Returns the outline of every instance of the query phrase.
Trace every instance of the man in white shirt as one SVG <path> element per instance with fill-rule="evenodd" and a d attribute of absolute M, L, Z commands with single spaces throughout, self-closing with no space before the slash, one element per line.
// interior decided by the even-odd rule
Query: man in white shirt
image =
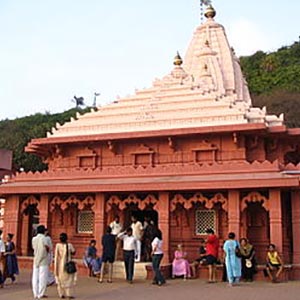
<path fill-rule="evenodd" d="M 32 287 L 33 291 L 34 299 L 38 299 L 45 298 L 45 293 L 47 285 L 48 275 L 48 268 L 49 270 L 48 261 L 48 257 L 49 247 L 45 235 L 45 226 L 40 224 L 37 228 L 37 234 L 32 240 L 32 245 L 34 252 L 33 268 L 32 281 Z"/>
<path fill-rule="evenodd" d="M 111 234 L 115 235 L 116 237 L 116 244 L 115 255 L 115 259 L 118 260 L 118 256 L 121 244 L 121 240 L 119 239 L 117 239 L 118 235 L 121 233 L 122 229 L 122 224 L 120 223 L 120 219 L 118 215 L 116 215 L 114 221 L 110 223 L 109 227 L 110 226 L 112 230 Z"/>
<path fill-rule="evenodd" d="M 131 218 L 132 222 L 131 226 L 133 234 L 133 235 L 136 239 L 137 248 L 136 253 L 136 257 L 135 261 L 138 262 L 142 261 L 141 260 L 141 241 L 143 234 L 143 226 L 141 222 L 137 220 L 136 216 L 132 216 Z"/>
<path fill-rule="evenodd" d="M 126 230 L 126 234 L 125 232 L 119 234 L 118 237 L 119 238 L 123 240 L 123 246 L 124 260 L 126 275 L 126 279 L 129 283 L 133 284 L 134 266 L 134 261 L 137 243 L 137 242 L 136 238 L 132 235 L 132 229 L 131 227 Z"/>
<path fill-rule="evenodd" d="M 3 288 L 4 283 L 3 278 L 3 267 L 5 248 L 5 244 L 2 239 L 2 235 L 3 231 L 1 229 L 0 231 L 0 288 Z"/>

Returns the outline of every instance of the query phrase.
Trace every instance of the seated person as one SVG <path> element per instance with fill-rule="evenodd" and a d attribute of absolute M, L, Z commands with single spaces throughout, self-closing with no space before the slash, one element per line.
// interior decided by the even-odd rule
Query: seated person
<path fill-rule="evenodd" d="M 206 260 L 206 256 L 205 241 L 203 238 L 200 238 L 199 241 L 200 244 L 199 249 L 199 257 L 191 264 L 192 274 L 193 278 L 194 276 L 195 278 L 197 273 L 196 270 L 199 265 L 201 265 L 205 264 Z"/>
<path fill-rule="evenodd" d="M 96 245 L 96 240 L 91 240 L 85 252 L 85 254 L 83 260 L 84 264 L 91 270 L 91 274 L 89 275 L 96 275 L 100 273 L 101 267 L 101 258 L 97 256 L 97 248 L 95 247 Z"/>
<path fill-rule="evenodd" d="M 186 258 L 187 254 L 187 253 L 183 251 L 183 248 L 181 244 L 178 244 L 177 249 L 174 254 L 174 259 L 172 263 L 172 277 L 175 278 L 175 276 L 183 276 L 184 280 L 185 280 L 191 276 L 190 273 L 190 268 L 189 263 Z"/>
<path fill-rule="evenodd" d="M 274 244 L 270 244 L 268 248 L 267 257 L 266 256 L 267 264 L 266 271 L 269 277 L 272 281 L 274 283 L 280 282 L 279 281 L 279 277 L 283 270 L 283 262 L 281 258 L 276 250 L 276 248 Z M 273 274 L 275 270 L 275 272 L 277 273 Z"/>

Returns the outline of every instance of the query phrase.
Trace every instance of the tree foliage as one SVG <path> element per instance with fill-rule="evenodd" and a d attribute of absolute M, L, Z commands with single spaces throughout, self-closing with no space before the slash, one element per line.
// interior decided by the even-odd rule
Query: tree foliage
<path fill-rule="evenodd" d="M 15 119 L 16 120 L 6 120 L 0 121 L 0 148 L 8 149 L 13 151 L 13 169 L 16 170 L 24 169 L 26 171 L 41 171 L 46 169 L 47 167 L 40 158 L 34 155 L 24 152 L 25 147 L 31 139 L 45 137 L 47 132 L 49 131 L 58 123 L 62 124 L 70 120 L 71 117 L 75 117 L 77 112 L 83 113 L 87 111 L 88 109 L 83 110 L 78 108 L 66 111 L 62 113 L 53 114 L 45 113 L 46 114 L 38 113 L 33 115 Z"/>

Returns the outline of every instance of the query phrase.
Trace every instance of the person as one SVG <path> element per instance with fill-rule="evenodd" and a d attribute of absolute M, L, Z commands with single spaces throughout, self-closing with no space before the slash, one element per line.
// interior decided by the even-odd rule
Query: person
<path fill-rule="evenodd" d="M 54 275 L 51 271 L 51 265 L 53 262 L 53 245 L 51 237 L 47 228 L 45 230 L 45 235 L 46 243 L 49 249 L 48 254 L 48 271 L 47 282 L 47 286 L 50 286 L 54 284 L 55 283 L 55 279 Z"/>
<path fill-rule="evenodd" d="M 77 272 L 71 274 L 67 273 L 65 267 L 67 262 L 71 260 L 71 255 L 75 254 L 75 250 L 72 244 L 68 242 L 68 237 L 66 233 L 61 233 L 59 237 L 60 242 L 56 244 L 55 250 L 54 261 L 54 273 L 57 285 L 58 294 L 60 298 L 74 299 L 73 292 L 73 287 L 75 286 L 77 278 Z"/>
<path fill-rule="evenodd" d="M 48 280 L 48 272 L 49 268 L 48 255 L 50 248 L 47 240 L 46 239 L 45 232 L 46 230 L 44 225 L 39 225 L 36 230 L 37 230 L 37 235 L 32 238 L 32 246 L 34 253 L 33 265 L 32 282 L 32 286 L 33 294 L 35 299 L 40 299 L 46 296 L 45 294 L 47 286 Z"/>
<path fill-rule="evenodd" d="M 198 257 L 191 265 L 192 274 L 195 279 L 197 272 L 197 270 L 196 272 L 198 266 L 206 263 L 206 257 L 205 240 L 202 238 L 199 239 L 200 246 L 199 244 L 199 249 L 198 253 L 199 255 Z"/>
<path fill-rule="evenodd" d="M 205 231 L 208 235 L 206 242 L 206 262 L 208 266 L 209 274 L 208 284 L 209 283 L 216 283 L 216 266 L 218 258 L 219 244 L 219 240 L 215 234 L 213 229 L 209 228 Z"/>
<path fill-rule="evenodd" d="M 241 260 L 242 266 L 242 278 L 246 281 L 252 282 L 253 281 L 253 277 L 256 271 L 256 267 L 255 252 L 254 248 L 249 242 L 246 238 L 241 238 L 240 241 Z"/>
<path fill-rule="evenodd" d="M 241 276 L 241 258 L 237 256 L 237 252 L 240 247 L 239 242 L 235 240 L 235 233 L 231 232 L 228 234 L 228 238 L 225 242 L 223 247 L 225 254 L 225 260 L 227 275 L 229 286 L 232 286 L 238 284 Z"/>
<path fill-rule="evenodd" d="M 1 230 L 0 230 L 0 288 L 3 288 L 4 286 L 3 269 L 4 262 L 5 256 L 4 258 L 5 250 L 5 244 L 2 239 L 2 235 L 3 231 Z"/>
<path fill-rule="evenodd" d="M 152 261 L 152 255 L 151 257 L 152 249 L 152 242 L 156 235 L 157 227 L 156 227 L 154 222 L 150 217 L 146 216 L 145 219 L 143 228 L 144 228 L 142 248 L 143 248 L 143 260 L 147 262 L 150 261 Z"/>
<path fill-rule="evenodd" d="M 279 281 L 279 277 L 283 270 L 283 262 L 277 250 L 276 251 L 276 247 L 274 244 L 270 244 L 268 247 L 267 255 L 266 259 L 267 261 L 267 265 L 266 270 L 269 277 L 273 283 L 278 283 Z M 273 274 L 275 270 L 276 272 L 277 273 Z"/>
<path fill-rule="evenodd" d="M 164 284 L 165 284 L 165 280 L 160 270 L 160 264 L 163 257 L 163 253 L 162 246 L 163 242 L 162 238 L 162 234 L 161 230 L 158 229 L 155 234 L 155 236 L 151 244 L 152 248 L 152 253 L 151 251 L 152 257 L 152 266 L 154 274 L 153 282 L 152 283 L 160 286 Z"/>
<path fill-rule="evenodd" d="M 124 260 L 126 276 L 126 280 L 131 284 L 133 283 L 134 270 L 135 254 L 137 250 L 137 241 L 135 237 L 133 235 L 133 231 L 131 227 L 128 227 L 126 231 L 119 234 L 118 237 L 119 238 L 123 240 L 123 248 Z"/>
<path fill-rule="evenodd" d="M 100 273 L 102 261 L 100 257 L 97 256 L 96 240 L 94 239 L 92 239 L 89 244 L 89 245 L 86 250 L 85 253 L 83 260 L 85 265 L 89 268 L 91 273 L 90 276 L 94 276 Z"/>
<path fill-rule="evenodd" d="M 113 264 L 115 259 L 116 243 L 116 239 L 115 235 L 112 234 L 112 229 L 109 225 L 106 230 L 106 234 L 102 237 L 102 242 L 103 250 L 102 259 L 102 263 L 99 281 L 101 283 L 103 282 L 103 278 L 105 266 L 108 264 L 108 278 L 107 283 L 112 283 Z"/>
<path fill-rule="evenodd" d="M 187 256 L 187 254 L 184 250 L 183 252 L 183 248 L 181 244 L 177 244 L 177 249 L 174 254 L 174 259 L 172 263 L 172 277 L 175 278 L 175 276 L 183 276 L 184 280 L 189 277 L 191 276 L 190 271 L 189 263 L 186 258 Z"/>
<path fill-rule="evenodd" d="M 121 233 L 122 229 L 122 224 L 120 222 L 120 217 L 117 215 L 115 215 L 114 221 L 110 223 L 110 226 L 112 230 L 111 234 L 115 235 L 116 245 L 115 255 L 115 259 L 118 260 L 118 258 L 121 246 L 121 240 L 116 237 Z"/>
<path fill-rule="evenodd" d="M 14 236 L 12 233 L 8 233 L 7 236 L 7 241 L 6 239 L 4 258 L 5 256 L 4 265 L 4 273 L 3 282 L 5 282 L 7 278 L 11 278 L 12 283 L 14 283 L 16 279 L 15 275 L 19 275 L 19 270 L 17 257 L 16 254 L 16 248 L 14 242 L 12 241 Z"/>
<path fill-rule="evenodd" d="M 136 247 L 135 260 L 136 262 L 140 262 L 141 260 L 141 241 L 143 234 L 143 226 L 141 222 L 137 220 L 137 217 L 133 215 L 131 218 L 132 222 L 131 226 L 133 234 L 133 236 L 136 240 Z"/>

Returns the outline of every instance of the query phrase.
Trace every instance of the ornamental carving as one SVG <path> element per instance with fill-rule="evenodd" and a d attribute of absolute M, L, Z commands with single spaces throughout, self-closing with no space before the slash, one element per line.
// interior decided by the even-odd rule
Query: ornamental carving
<path fill-rule="evenodd" d="M 200 204 L 204 205 L 204 207 L 208 209 L 212 209 L 214 205 L 219 203 L 222 205 L 222 209 L 227 212 L 228 210 L 228 199 L 224 197 L 225 196 L 221 193 L 216 193 L 212 198 L 208 198 L 206 197 L 201 193 L 197 193 L 191 197 L 187 199 L 180 194 L 176 194 L 171 201 L 171 210 L 172 212 L 176 210 L 177 204 L 181 204 L 184 208 L 188 210 L 192 208 L 194 204 L 200 203 Z"/>
<path fill-rule="evenodd" d="M 84 208 L 88 206 L 93 207 L 95 203 L 95 201 L 94 197 L 90 196 L 85 197 L 84 199 L 80 199 L 75 196 L 76 195 L 72 195 L 66 199 L 65 199 L 60 198 L 60 196 L 55 196 L 50 202 L 50 212 L 53 212 L 57 206 L 62 210 L 66 210 L 69 206 L 74 205 L 76 205 L 79 210 L 83 210 Z"/>
<path fill-rule="evenodd" d="M 264 207 L 266 211 L 269 211 L 269 199 L 262 195 L 258 192 L 252 192 L 245 196 L 246 197 L 242 198 L 241 205 L 241 212 L 244 211 L 248 204 L 249 203 L 259 203 Z"/>
<path fill-rule="evenodd" d="M 108 212 L 112 209 L 113 205 L 117 206 L 120 210 L 125 210 L 128 205 L 133 204 L 137 206 L 139 210 L 144 210 L 148 205 L 156 206 L 156 209 L 158 209 L 158 201 L 155 197 L 155 196 L 150 194 L 145 197 L 147 198 L 142 199 L 138 198 L 135 194 L 130 194 L 127 198 L 122 200 L 118 196 L 114 195 L 110 197 L 106 203 L 106 212 Z"/>
<path fill-rule="evenodd" d="M 21 203 L 21 211 L 23 212 L 28 206 L 33 205 L 38 205 L 40 203 L 39 198 L 38 200 L 35 196 L 31 195 L 30 196 L 24 199 Z"/>

